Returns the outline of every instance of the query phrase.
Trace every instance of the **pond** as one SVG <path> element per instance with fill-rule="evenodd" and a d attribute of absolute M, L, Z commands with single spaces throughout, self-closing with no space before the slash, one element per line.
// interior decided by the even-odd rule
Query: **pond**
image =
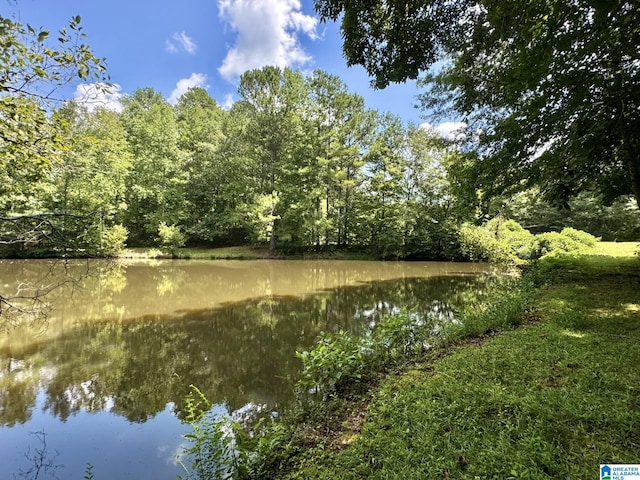
<path fill-rule="evenodd" d="M 0 294 L 6 296 L 44 294 L 35 301 L 21 303 L 28 316 L 13 318 L 5 307 L 0 328 L 0 478 L 36 478 L 35 468 L 40 467 L 39 478 L 82 479 L 89 464 L 96 479 L 174 479 L 182 471 L 178 461 L 188 427 L 183 422 L 186 397 L 194 384 L 211 400 L 219 414 L 243 415 L 285 410 L 301 367 L 294 352 L 309 348 L 321 333 L 343 330 L 358 333 L 372 327 L 381 316 L 407 307 L 424 316 L 435 314 L 446 318 L 465 296 L 486 287 L 494 272 L 490 266 L 465 263 L 332 261 L 158 261 L 142 263 L 91 261 L 0 261 Z"/>

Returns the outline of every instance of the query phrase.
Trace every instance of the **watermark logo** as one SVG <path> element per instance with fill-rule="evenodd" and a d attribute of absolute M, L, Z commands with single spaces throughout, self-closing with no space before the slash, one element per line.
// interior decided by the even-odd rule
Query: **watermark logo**
<path fill-rule="evenodd" d="M 600 480 L 640 480 L 640 464 L 600 464 Z"/>

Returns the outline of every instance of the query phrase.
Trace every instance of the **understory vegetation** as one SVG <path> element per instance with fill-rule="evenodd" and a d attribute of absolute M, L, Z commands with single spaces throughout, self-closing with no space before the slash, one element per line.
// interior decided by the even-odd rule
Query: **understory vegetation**
<path fill-rule="evenodd" d="M 212 448 L 209 442 L 234 447 L 233 462 L 242 457 L 241 464 L 223 474 L 210 472 L 193 478 L 427 478 L 589 478 L 597 473 L 600 462 L 633 463 L 640 453 L 640 409 L 636 370 L 640 355 L 637 344 L 640 339 L 640 309 L 637 293 L 640 289 L 640 262 L 628 244 L 621 257 L 606 256 L 610 249 L 606 245 L 587 254 L 557 253 L 543 257 L 520 278 L 505 278 L 474 301 L 470 301 L 452 318 L 421 319 L 408 312 L 384 319 L 361 338 L 344 333 L 323 336 L 312 350 L 299 353 L 303 366 L 296 405 L 278 419 L 244 430 L 235 422 L 223 422 L 197 438 L 192 453 Z M 196 420 L 195 431 L 203 431 Z"/>
<path fill-rule="evenodd" d="M 499 216 L 481 226 L 463 225 L 460 230 L 460 237 L 461 249 L 465 257 L 473 261 L 481 261 L 511 265 L 521 265 L 531 260 L 537 260 L 546 255 L 558 252 L 587 252 L 595 247 L 598 239 L 587 233 L 567 226 L 561 232 L 549 232 L 537 234 L 531 233 L 514 220 L 507 220 Z"/>

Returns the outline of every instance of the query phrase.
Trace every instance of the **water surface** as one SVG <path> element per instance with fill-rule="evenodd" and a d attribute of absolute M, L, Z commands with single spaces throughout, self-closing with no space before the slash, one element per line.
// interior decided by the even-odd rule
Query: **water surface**
<path fill-rule="evenodd" d="M 299 261 L 259 261 L 164 261 L 143 263 L 0 261 L 0 284 L 4 297 L 17 292 L 47 292 L 40 302 L 20 304 L 33 313 L 18 324 L 18 318 L 4 321 L 0 337 L 0 478 L 27 478 L 34 451 L 43 447 L 43 432 L 50 461 L 58 478 L 82 478 L 87 463 L 93 464 L 95 478 L 175 479 L 180 470 L 176 460 L 184 434 L 185 397 L 194 384 L 213 402 L 220 413 L 250 414 L 285 409 L 301 366 L 294 352 L 310 347 L 321 332 L 344 330 L 358 333 L 372 327 L 380 316 L 407 307 L 422 315 L 450 316 L 452 309 L 475 290 L 486 288 L 491 268 L 476 264 L 419 262 Z"/>

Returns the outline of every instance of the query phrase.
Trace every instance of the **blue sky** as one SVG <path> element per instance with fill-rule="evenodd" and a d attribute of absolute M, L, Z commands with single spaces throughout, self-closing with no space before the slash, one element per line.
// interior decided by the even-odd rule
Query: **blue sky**
<path fill-rule="evenodd" d="M 271 64 L 307 70 L 321 69 L 339 76 L 347 85 L 350 91 L 363 96 L 368 107 L 398 115 L 406 122 L 422 123 L 421 112 L 415 108 L 417 89 L 414 82 L 391 86 L 381 91 L 370 89 L 368 76 L 361 67 L 348 68 L 342 54 L 339 27 L 335 23 L 321 24 L 315 14 L 312 0 L 185 0 L 179 1 L 157 0 L 153 2 L 114 0 L 103 2 L 84 0 L 0 0 L 0 13 L 17 16 L 19 21 L 54 32 L 66 24 L 72 16 L 80 14 L 87 40 L 97 56 L 106 58 L 111 81 L 119 86 L 119 94 L 131 93 L 137 88 L 152 87 L 173 101 L 189 87 L 198 86 L 206 88 L 211 96 L 223 105 L 237 98 L 238 77 L 245 70 Z M 110 99 L 117 101 L 117 94 Z"/>

